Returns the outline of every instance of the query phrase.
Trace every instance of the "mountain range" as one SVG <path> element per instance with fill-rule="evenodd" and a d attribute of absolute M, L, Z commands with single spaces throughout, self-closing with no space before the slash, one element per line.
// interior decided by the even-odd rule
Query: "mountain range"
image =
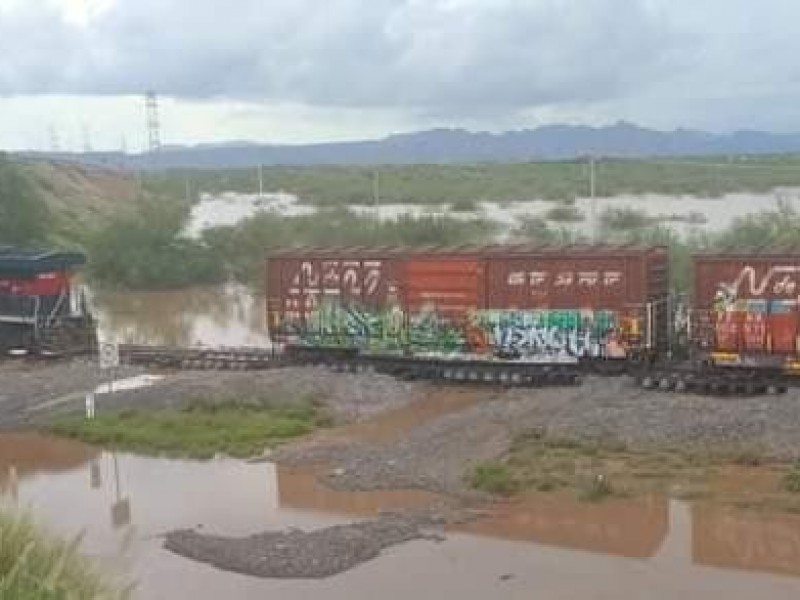
<path fill-rule="evenodd" d="M 746 130 L 723 134 L 681 128 L 670 131 L 658 131 L 622 121 L 612 125 L 598 127 L 567 125 L 549 125 L 536 128 L 499 133 L 471 132 L 464 129 L 438 129 L 391 135 L 382 139 L 290 145 L 261 144 L 241 141 L 191 146 L 166 146 L 153 153 L 127 154 L 117 152 L 67 153 L 28 152 L 26 157 L 62 160 L 94 165 L 115 166 L 139 169 L 248 167 L 258 165 L 335 165 L 496 162 L 572 159 L 584 156 L 635 158 L 642 157 L 733 155 L 800 152 L 800 134 L 783 134 Z"/>

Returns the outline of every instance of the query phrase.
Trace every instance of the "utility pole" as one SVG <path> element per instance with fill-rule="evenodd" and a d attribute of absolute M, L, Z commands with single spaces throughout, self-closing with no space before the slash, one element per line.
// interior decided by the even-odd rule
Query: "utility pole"
<path fill-rule="evenodd" d="M 379 172 L 375 171 L 373 175 L 373 199 L 376 217 L 378 217 L 378 210 L 380 202 L 380 181 Z"/>
<path fill-rule="evenodd" d="M 593 155 L 589 155 L 589 178 L 590 194 L 592 230 L 592 242 L 597 243 L 598 228 L 597 217 L 597 210 L 595 190 L 595 160 Z"/>

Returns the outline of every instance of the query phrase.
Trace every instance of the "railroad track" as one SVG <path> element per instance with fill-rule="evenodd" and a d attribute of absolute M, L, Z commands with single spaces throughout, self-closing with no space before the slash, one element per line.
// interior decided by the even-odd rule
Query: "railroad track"
<path fill-rule="evenodd" d="M 122 363 L 152 367 L 194 370 L 252 370 L 279 367 L 280 359 L 271 349 L 247 347 L 225 348 L 188 348 L 164 346 L 136 345 L 121 345 L 119 350 Z"/>
<path fill-rule="evenodd" d="M 185 348 L 161 346 L 121 345 L 120 358 L 123 363 L 150 367 L 195 370 L 260 370 L 292 365 L 318 366 L 341 372 L 362 373 L 376 372 L 407 380 L 423 380 L 472 385 L 502 385 L 512 387 L 533 387 L 570 386 L 580 384 L 580 375 L 575 365 L 547 365 L 487 360 L 456 360 L 444 358 L 360 355 L 347 349 L 328 353 L 312 349 L 308 352 L 277 353 L 271 349 L 255 348 Z"/>

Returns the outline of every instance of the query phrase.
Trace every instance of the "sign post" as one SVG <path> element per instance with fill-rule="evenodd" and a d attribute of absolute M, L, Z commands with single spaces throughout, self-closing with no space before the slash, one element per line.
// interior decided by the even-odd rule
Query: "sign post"
<path fill-rule="evenodd" d="M 108 386 L 109 393 L 113 393 L 113 387 L 115 375 L 115 369 L 119 366 L 120 358 L 118 344 L 111 342 L 104 342 L 99 345 L 98 351 L 99 365 L 102 370 L 106 371 L 110 371 L 110 376 Z M 88 419 L 93 419 L 95 415 L 95 398 L 93 393 L 86 396 L 86 411 Z"/>

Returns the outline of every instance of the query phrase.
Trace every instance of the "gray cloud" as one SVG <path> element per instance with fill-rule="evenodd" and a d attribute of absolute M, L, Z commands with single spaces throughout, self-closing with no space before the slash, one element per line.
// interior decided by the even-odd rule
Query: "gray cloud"
<path fill-rule="evenodd" d="M 399 108 L 431 114 L 486 114 L 517 111 L 546 106 L 635 105 L 638 96 L 675 111 L 675 106 L 697 107 L 703 98 L 725 97 L 728 112 L 737 113 L 735 95 L 768 97 L 796 94 L 800 75 L 799 44 L 793 31 L 800 9 L 794 0 L 704 0 L 356 0 L 117 0 L 113 7 L 83 28 L 65 21 L 50 4 L 26 2 L 0 15 L 0 95 L 62 93 L 97 95 L 137 94 L 150 87 L 162 94 L 189 99 L 228 98 L 290 102 L 322 107 Z"/>

